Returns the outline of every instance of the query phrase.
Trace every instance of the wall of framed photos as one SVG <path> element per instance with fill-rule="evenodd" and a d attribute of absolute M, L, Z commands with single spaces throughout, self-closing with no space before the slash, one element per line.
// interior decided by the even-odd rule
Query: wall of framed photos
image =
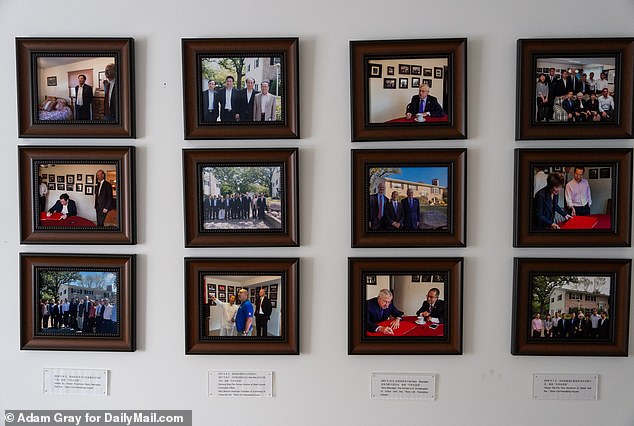
<path fill-rule="evenodd" d="M 631 37 L 634 5 L 630 0 L 539 3 L 514 0 L 507 5 L 496 0 L 411 3 L 354 0 L 338 3 L 276 0 L 218 4 L 197 0 L 166 2 L 112 0 L 97 13 L 89 13 L 89 4 L 76 3 L 74 11 L 47 3 L 9 0 L 0 2 L 0 77 L 3 99 L 0 103 L 0 181 L 4 183 L 4 207 L 0 227 L 0 262 L 3 266 L 3 307 L 0 311 L 0 383 L 0 412 L 7 409 L 117 409 L 192 409 L 195 425 L 256 422 L 256 412 L 269 416 L 261 424 L 349 425 L 400 424 L 508 424 L 519 425 L 566 424 L 577 418 L 588 424 L 630 425 L 634 416 L 630 387 L 634 381 L 633 354 L 623 357 L 511 356 L 511 326 L 513 315 L 513 258 L 632 259 L 633 247 L 583 248 L 573 246 L 550 248 L 513 248 L 514 148 L 633 148 L 633 139 L 515 141 L 517 39 L 548 37 Z M 15 37 L 131 37 L 135 39 L 136 139 L 65 139 L 17 138 Z M 299 139 L 184 140 L 181 38 L 299 37 Z M 467 37 L 467 139 L 351 142 L 350 41 Z M 20 186 L 16 158 L 18 145 L 136 146 L 137 245 L 20 245 L 19 225 Z M 182 149 L 187 148 L 298 148 L 300 247 L 184 247 Z M 467 148 L 466 187 L 466 247 L 432 248 L 351 248 L 351 149 L 416 149 Z M 136 351 L 119 353 L 86 351 L 20 351 L 20 296 L 19 253 L 136 254 Z M 348 355 L 348 257 L 399 258 L 464 257 L 462 355 Z M 185 338 L 184 257 L 229 258 L 300 258 L 299 295 L 300 355 L 185 355 Z M 43 368 L 102 368 L 110 370 L 110 395 L 103 397 L 65 397 L 42 394 Z M 437 399 L 431 402 L 374 400 L 369 396 L 372 372 L 416 372 L 437 374 Z M 274 397 L 250 400 L 207 397 L 207 373 L 214 371 L 274 371 Z M 536 401 L 532 399 L 533 373 L 599 374 L 599 401 Z M 411 87 L 394 90 L 417 94 Z"/>

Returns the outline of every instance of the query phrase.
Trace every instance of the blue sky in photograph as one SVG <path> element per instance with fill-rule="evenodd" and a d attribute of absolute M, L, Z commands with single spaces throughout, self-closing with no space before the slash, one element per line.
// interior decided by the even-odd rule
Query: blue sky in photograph
<path fill-rule="evenodd" d="M 390 174 L 385 176 L 397 179 L 401 179 L 416 182 L 431 184 L 433 178 L 439 178 L 439 185 L 446 187 L 448 182 L 448 167 L 401 167 L 401 174 Z"/>

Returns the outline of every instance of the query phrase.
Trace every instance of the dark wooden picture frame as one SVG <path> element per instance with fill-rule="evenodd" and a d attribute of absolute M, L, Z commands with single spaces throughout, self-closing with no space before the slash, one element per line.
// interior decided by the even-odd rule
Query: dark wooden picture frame
<path fill-rule="evenodd" d="M 276 149 L 183 149 L 184 201 L 185 223 L 185 247 L 213 247 L 295 246 L 299 245 L 298 148 L 280 148 Z M 205 194 L 202 182 L 202 171 L 204 167 L 266 167 L 280 167 L 279 195 L 280 201 L 280 227 L 265 229 L 204 229 L 204 208 L 202 200 Z"/>
<path fill-rule="evenodd" d="M 518 39 L 517 44 L 517 77 L 516 140 L 534 140 L 549 139 L 553 140 L 570 139 L 604 139 L 631 138 L 634 134 L 633 118 L 634 92 L 634 82 L 631 77 L 634 73 L 634 38 L 559 38 L 555 39 Z M 542 58 L 608 58 L 614 58 L 618 79 L 614 83 L 614 92 L 618 95 L 615 101 L 615 115 L 611 121 L 570 123 L 566 122 L 538 122 L 536 116 L 537 108 L 536 99 L 537 61 Z"/>
<path fill-rule="evenodd" d="M 134 39 L 130 38 L 16 38 L 18 105 L 18 136 L 25 138 L 135 138 L 135 108 Z M 55 118 L 50 120 L 41 118 L 39 106 L 45 99 L 41 96 L 47 93 L 46 88 L 38 87 L 38 60 L 45 58 L 60 60 L 67 58 L 98 58 L 101 57 L 114 57 L 116 79 L 110 97 L 115 96 L 115 102 L 111 102 L 113 120 L 105 120 L 101 118 L 87 119 L 63 119 Z M 92 117 L 99 116 L 97 105 L 98 101 L 104 102 L 104 91 L 99 89 L 96 78 L 91 78 L 93 90 Z M 63 98 L 69 97 L 70 88 L 66 88 L 64 93 Z M 75 111 L 75 104 L 71 97 L 72 111 Z M 64 81 L 63 87 L 69 85 Z"/>
<path fill-rule="evenodd" d="M 352 219 L 352 247 L 466 247 L 466 179 L 467 153 L 466 149 L 409 149 L 407 150 L 352 150 L 351 156 L 352 168 Z M 417 229 L 413 230 L 397 229 L 370 229 L 369 208 L 371 195 L 369 190 L 371 169 L 380 168 L 399 168 L 401 167 L 447 167 L 447 174 L 446 229 Z M 389 199 L 392 193 L 386 189 L 385 196 Z M 414 197 L 419 197 L 415 191 Z"/>
<path fill-rule="evenodd" d="M 351 67 L 351 95 L 352 141 L 384 141 L 407 140 L 461 139 L 467 138 L 467 112 L 466 108 L 467 86 L 466 78 L 467 72 L 467 38 L 457 38 L 455 39 L 420 39 L 396 40 L 350 41 Z M 448 70 L 444 75 L 447 81 L 442 86 L 442 104 L 444 116 L 421 123 L 406 119 L 405 114 L 406 101 L 401 107 L 394 108 L 394 119 L 372 122 L 370 118 L 370 77 L 367 73 L 367 62 L 378 63 L 389 60 L 410 62 L 415 59 L 436 59 L 447 60 Z M 399 65 L 399 74 L 402 74 Z"/>
<path fill-rule="evenodd" d="M 462 325 L 463 287 L 463 258 L 453 257 L 449 258 L 349 258 L 348 263 L 349 282 L 348 341 L 348 354 L 353 355 L 458 355 L 462 354 Z M 444 288 L 443 298 L 447 300 L 444 307 L 445 312 L 442 323 L 444 328 L 442 336 L 416 336 L 412 335 L 392 336 L 374 336 L 366 334 L 367 304 L 372 302 L 369 297 L 377 294 L 368 294 L 365 290 L 367 275 L 398 275 L 403 277 L 403 282 L 409 282 L 413 274 L 426 273 L 431 274 L 442 274 L 447 278 Z M 370 288 L 375 293 L 380 286 L 374 285 Z M 408 321 L 406 311 L 403 321 Z"/>
<path fill-rule="evenodd" d="M 185 353 L 191 355 L 207 354 L 226 355 L 231 354 L 254 355 L 296 355 L 300 353 L 299 336 L 299 258 L 231 258 L 185 258 L 185 324 Z M 280 336 L 257 337 L 253 335 L 249 336 L 207 336 L 204 332 L 205 321 L 204 308 L 204 275 L 215 275 L 252 276 L 263 275 L 280 275 L 281 285 L 278 291 L 281 296 L 281 306 L 273 309 L 281 309 Z M 251 288 L 253 295 L 255 289 Z"/>
<path fill-rule="evenodd" d="M 632 259 L 572 259 L 514 258 L 514 281 L 512 343 L 511 354 L 519 355 L 597 356 L 628 356 L 628 350 Z M 586 323 L 585 329 L 580 329 L 578 335 L 576 326 L 568 333 L 555 333 L 551 336 L 533 336 L 531 324 L 535 311 L 533 305 L 535 290 L 531 290 L 536 278 L 541 276 L 566 277 L 606 277 L 610 279 L 610 290 L 607 299 L 609 308 L 605 308 L 609 319 L 609 328 L 603 337 L 585 334 L 594 331 Z M 577 303 L 578 307 L 570 308 L 574 316 L 578 310 L 590 310 L 588 303 L 598 306 L 597 302 L 602 295 L 598 292 L 576 291 L 575 297 L 582 297 L 569 302 L 564 291 L 562 305 Z M 551 287 L 549 294 L 554 295 L 555 281 L 566 281 L 552 279 L 552 283 L 546 282 L 547 289 L 541 282 L 539 289 L 545 291 Z"/>
<path fill-rule="evenodd" d="M 631 247 L 632 197 L 632 170 L 633 152 L 631 148 L 606 149 L 515 149 L 514 235 L 513 247 Z M 575 225 L 561 229 L 538 229 L 536 215 L 535 170 L 544 166 L 562 166 L 566 168 L 586 167 L 584 179 L 590 175 L 588 167 L 608 166 L 614 170 L 611 180 L 610 195 L 602 215 L 594 215 L 597 221 L 592 224 L 595 228 L 585 229 Z M 558 196 L 560 200 L 564 199 L 565 183 Z M 602 220 L 609 220 L 609 227 L 600 226 Z M 596 184 L 596 180 L 589 180 L 591 186 Z M 550 172 L 556 173 L 553 167 Z"/>
<path fill-rule="evenodd" d="M 131 352 L 136 350 L 136 255 L 122 255 L 54 254 L 20 253 L 20 349 L 25 350 L 47 350 L 122 351 Z M 67 332 L 49 333 L 43 332 L 40 292 L 40 272 L 109 272 L 118 275 L 116 294 L 116 315 L 117 331 L 99 334 L 90 332 L 80 333 L 68 328 L 60 330 Z"/>
<path fill-rule="evenodd" d="M 22 244 L 136 244 L 136 219 L 135 146 L 107 147 L 76 146 L 19 146 L 20 205 L 20 240 Z M 71 222 L 71 216 L 65 221 L 59 221 L 59 225 L 51 223 L 47 225 L 41 223 L 41 213 L 38 186 L 38 169 L 50 165 L 62 165 L 69 167 L 101 166 L 106 165 L 113 167 L 116 173 L 116 181 L 113 187 L 113 199 L 108 214 L 117 213 L 113 226 L 97 226 L 88 219 L 79 220 L 82 216 L 81 208 L 73 218 L 78 219 Z M 75 192 L 71 198 L 93 195 L 93 186 L 86 179 L 84 195 Z M 94 213 L 94 200 L 84 200 L 84 205 Z M 48 196 L 47 206 L 55 204 Z M 66 177 L 57 174 L 57 179 Z"/>
<path fill-rule="evenodd" d="M 182 39 L 183 81 L 184 110 L 185 124 L 184 129 L 185 139 L 268 139 L 299 138 L 299 40 L 296 36 L 287 38 L 217 38 L 195 39 Z M 277 121 L 205 122 L 203 111 L 203 91 L 208 88 L 203 86 L 202 59 L 215 57 L 222 58 L 280 57 L 279 77 L 283 82 L 278 91 L 282 100 L 281 120 Z"/>

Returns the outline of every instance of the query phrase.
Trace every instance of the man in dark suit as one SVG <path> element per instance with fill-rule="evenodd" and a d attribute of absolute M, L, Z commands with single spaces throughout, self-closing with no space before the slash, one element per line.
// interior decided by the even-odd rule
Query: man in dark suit
<path fill-rule="evenodd" d="M 419 88 L 419 94 L 413 96 L 410 103 L 407 107 L 406 118 L 409 119 L 421 112 L 424 116 L 439 117 L 444 115 L 442 108 L 435 97 L 428 95 L 429 91 L 429 86 L 426 84 L 422 84 Z"/>
<path fill-rule="evenodd" d="M 574 96 L 573 91 L 569 91 L 566 96 L 566 97 L 562 102 L 562 107 L 565 111 L 567 115 L 567 121 L 574 122 L 575 120 Z"/>
<path fill-rule="evenodd" d="M 386 289 L 381 289 L 379 292 L 377 297 L 367 300 L 366 305 L 367 310 L 366 319 L 366 332 L 373 333 L 382 333 L 388 335 L 394 335 L 394 330 L 399 328 L 401 319 L 404 313 L 396 308 L 392 303 L 393 296 L 390 290 Z M 388 326 L 379 326 L 378 324 L 387 320 L 391 320 L 390 325 Z"/>
<path fill-rule="evenodd" d="M 554 111 L 554 104 L 556 89 L 557 81 L 555 68 L 550 68 L 549 73 L 546 77 L 546 83 L 548 86 L 548 99 L 547 106 L 551 116 L 547 118 L 552 120 L 552 115 Z"/>
<path fill-rule="evenodd" d="M 91 106 L 93 98 L 93 88 L 89 85 L 85 84 L 86 76 L 83 74 L 78 75 L 79 85 L 75 86 L 75 93 L 76 97 L 75 104 L 75 115 L 77 120 L 91 120 Z"/>
<path fill-rule="evenodd" d="M 589 95 L 591 91 L 590 89 L 590 85 L 587 80 L 587 74 L 583 73 L 579 81 L 576 86 L 577 92 L 580 92 L 584 94 L 588 94 Z"/>
<path fill-rule="evenodd" d="M 548 174 L 547 181 L 547 185 L 535 193 L 534 201 L 533 222 L 533 230 L 540 231 L 554 229 L 559 229 L 559 225 L 555 221 L 555 213 L 558 213 L 566 219 L 570 219 L 570 216 L 558 205 L 558 195 L 562 188 L 565 182 L 564 176 L 558 172 L 554 172 Z"/>
<path fill-rule="evenodd" d="M 241 201 L 242 203 L 242 219 L 246 220 L 249 219 L 250 208 L 251 198 L 247 195 L 249 194 L 243 194 Z"/>
<path fill-rule="evenodd" d="M 386 212 L 388 201 L 387 197 L 384 195 L 385 189 L 385 184 L 382 182 L 378 184 L 377 193 L 371 195 L 369 201 L 369 229 L 376 230 L 384 229 L 384 216 Z"/>
<path fill-rule="evenodd" d="M 240 104 L 238 92 L 234 87 L 234 78 L 231 76 L 227 76 L 224 88 L 219 91 L 218 95 L 220 107 L 220 117 L 222 122 L 230 122 L 240 120 L 239 110 Z"/>
<path fill-rule="evenodd" d="M 218 118 L 219 114 L 219 100 L 218 95 L 215 90 L 216 84 L 214 80 L 208 80 L 208 90 L 203 91 L 202 99 L 203 103 L 203 122 L 216 122 Z"/>
<path fill-rule="evenodd" d="M 429 290 L 429 291 L 424 302 L 421 307 L 416 313 L 416 315 L 424 317 L 426 321 L 432 321 L 432 319 L 437 319 L 439 323 L 445 323 L 445 303 L 443 300 L 439 300 L 440 290 L 437 288 L 433 288 Z"/>
<path fill-rule="evenodd" d="M 404 218 L 404 212 L 402 204 L 398 200 L 398 191 L 393 191 L 391 195 L 391 199 L 387 206 L 385 216 L 385 228 L 389 230 L 395 230 L 403 228 Z"/>
<path fill-rule="evenodd" d="M 47 217 L 51 217 L 53 213 L 62 213 L 61 219 L 63 220 L 70 216 L 77 216 L 77 210 L 75 202 L 69 198 L 68 194 L 64 193 L 60 195 L 59 200 L 49 209 L 47 213 Z"/>
<path fill-rule="evenodd" d="M 414 230 L 418 229 L 420 222 L 420 205 L 418 199 L 413 197 L 413 189 L 409 188 L 407 191 L 407 198 L 403 199 L 401 203 L 403 207 L 404 215 L 404 229 L 409 230 Z"/>
<path fill-rule="evenodd" d="M 97 184 L 95 190 L 95 198 L 94 207 L 96 211 L 97 226 L 103 227 L 104 225 L 105 218 L 109 210 L 113 209 L 113 193 L 111 184 L 105 179 L 105 172 L 102 170 L 98 170 L 96 174 L 97 178 Z"/>
<path fill-rule="evenodd" d="M 256 329 L 256 336 L 268 336 L 268 331 L 267 326 L 272 310 L 272 305 L 270 299 L 266 296 L 265 291 L 262 287 L 259 292 L 259 296 L 256 301 L 255 307 Z"/>
<path fill-rule="evenodd" d="M 105 66 L 105 76 L 108 80 L 104 80 L 104 114 L 103 121 L 113 121 L 117 119 L 118 107 L 118 101 L 119 83 L 116 79 L 116 68 L 114 62 Z"/>
<path fill-rule="evenodd" d="M 568 92 L 572 91 L 571 85 L 572 87 L 572 82 L 567 71 L 562 69 L 561 78 L 556 82 L 555 89 L 555 96 L 566 96 Z"/>
<path fill-rule="evenodd" d="M 246 78 L 246 89 L 239 91 L 239 103 L 238 112 L 240 121 L 254 121 L 254 105 L 255 95 L 260 92 L 254 89 L 255 80 L 252 78 Z"/>
<path fill-rule="evenodd" d="M 264 220 L 265 218 L 265 211 L 267 207 L 266 197 L 262 194 L 260 194 L 257 203 L 258 219 L 260 220 Z"/>

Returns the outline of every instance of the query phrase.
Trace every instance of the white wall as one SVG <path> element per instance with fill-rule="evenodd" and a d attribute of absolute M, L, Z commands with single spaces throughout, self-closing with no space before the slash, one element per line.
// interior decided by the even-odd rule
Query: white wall
<path fill-rule="evenodd" d="M 523 357 L 511 355 L 513 256 L 633 258 L 633 248 L 569 248 L 512 249 L 514 147 L 633 147 L 632 140 L 514 142 L 517 38 L 557 37 L 632 36 L 633 1 L 615 0 L 603 7 L 594 0 L 575 1 L 575 10 L 602 10 L 598 25 L 563 25 L 570 8 L 569 2 L 481 1 L 452 0 L 420 3 L 400 1 L 357 0 L 335 3 L 289 0 L 255 1 L 219 5 L 200 0 L 169 2 L 111 0 L 107 9 L 122 12 L 106 19 L 103 14 L 70 23 L 68 9 L 40 1 L 0 1 L 0 79 L 5 102 L 0 103 L 0 174 L 6 202 L 18 205 L 17 145 L 137 145 L 138 244 L 134 246 L 19 245 L 19 208 L 4 209 L 0 229 L 0 260 L 3 266 L 3 299 L 0 361 L 0 412 L 10 408 L 71 409 L 80 405 L 87 409 L 192 409 L 195 426 L 235 423 L 238 415 L 251 422 L 257 412 L 266 412 L 276 426 L 335 424 L 339 425 L 420 424 L 449 425 L 562 425 L 577 422 L 615 426 L 631 425 L 634 414 L 630 388 L 634 380 L 634 359 L 587 357 Z M 15 36 L 131 36 L 135 38 L 138 140 L 66 139 L 18 139 L 15 93 Z M 300 36 L 301 140 L 184 141 L 182 120 L 181 37 L 261 37 L 266 36 Z M 468 140 L 350 143 L 349 40 L 468 37 Z M 301 248 L 183 248 L 182 147 L 289 147 L 300 146 L 300 204 Z M 467 248 L 350 249 L 350 149 L 355 148 L 390 149 L 415 148 L 468 147 Z M 135 353 L 19 351 L 19 252 L 104 253 L 138 253 L 137 323 L 138 349 Z M 301 257 L 301 356 L 188 356 L 184 354 L 183 258 L 187 256 L 236 257 Z M 348 256 L 397 257 L 464 256 L 464 354 L 460 356 L 347 356 Z M 110 369 L 111 394 L 106 397 L 50 397 L 42 393 L 42 369 L 46 367 Z M 438 374 L 438 400 L 431 402 L 370 400 L 370 373 L 383 372 L 426 372 Z M 549 402 L 531 400 L 533 372 L 599 373 L 599 401 Z M 253 400 L 208 398 L 206 375 L 209 370 L 247 370 L 274 370 L 274 397 Z M 224 11 L 233 13 L 233 19 L 217 19 Z"/>

